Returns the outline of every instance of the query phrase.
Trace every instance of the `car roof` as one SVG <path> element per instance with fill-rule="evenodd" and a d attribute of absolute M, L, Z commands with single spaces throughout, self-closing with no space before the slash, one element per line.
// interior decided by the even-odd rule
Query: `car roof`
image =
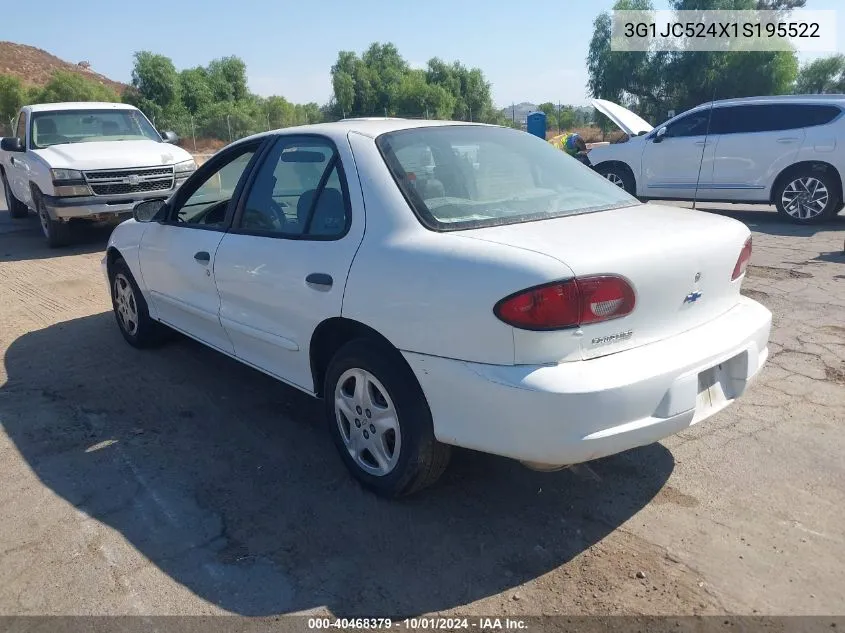
<path fill-rule="evenodd" d="M 63 102 L 59 103 L 33 104 L 26 106 L 22 109 L 32 112 L 58 111 L 71 110 L 135 110 L 136 108 L 128 104 L 105 102 Z"/>
<path fill-rule="evenodd" d="M 348 118 L 334 122 L 322 123 L 283 128 L 253 135 L 240 141 L 245 141 L 269 135 L 284 134 L 323 134 L 331 136 L 339 134 L 357 133 L 371 138 L 375 138 L 385 133 L 403 130 L 429 127 L 462 126 L 496 127 L 484 124 L 458 121 L 424 120 L 383 117 L 364 117 L 362 118 Z"/>
<path fill-rule="evenodd" d="M 785 103 L 802 104 L 828 103 L 840 105 L 845 105 L 845 94 L 809 94 L 807 95 L 784 95 L 762 96 L 747 97 L 716 100 L 712 102 L 714 107 L 749 104 L 781 104 Z M 707 102 L 696 106 L 693 110 L 710 107 L 711 102 Z"/>

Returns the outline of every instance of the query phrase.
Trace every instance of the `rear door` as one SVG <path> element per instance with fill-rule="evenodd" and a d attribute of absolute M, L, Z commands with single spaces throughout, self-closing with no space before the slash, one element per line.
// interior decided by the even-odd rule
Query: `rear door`
<path fill-rule="evenodd" d="M 218 248 L 233 215 L 233 201 L 261 145 L 261 141 L 239 144 L 216 155 L 182 186 L 170 204 L 166 222 L 149 224 L 143 236 L 140 248 L 140 266 L 144 281 L 150 292 L 151 301 L 161 321 L 219 350 L 233 354 L 234 348 L 221 324 L 219 316 L 220 300 L 215 284 L 214 273 Z"/>
<path fill-rule="evenodd" d="M 758 201 L 768 199 L 768 189 L 777 174 L 793 162 L 805 138 L 803 105 L 798 104 L 745 104 L 722 109 L 720 120 L 721 133 L 715 149 L 713 181 L 707 197 L 734 200 L 745 200 Z"/>
<path fill-rule="evenodd" d="M 231 231 L 222 239 L 215 262 L 215 276 L 221 302 L 221 321 L 233 345 L 238 358 L 309 392 L 314 389 L 309 352 L 311 339 L 318 325 L 328 318 L 340 316 L 345 285 L 351 264 L 364 233 L 363 201 L 355 172 L 348 142 L 339 147 L 328 138 L 316 135 L 280 136 L 243 194 Z"/>
<path fill-rule="evenodd" d="M 712 159 L 718 136 L 712 133 L 708 134 L 710 113 L 708 109 L 692 112 L 669 123 L 665 134 L 661 141 L 653 131 L 646 139 L 642 157 L 641 173 L 645 196 L 651 198 L 692 199 L 696 194 L 696 189 L 708 187 L 712 177 L 713 164 Z"/>

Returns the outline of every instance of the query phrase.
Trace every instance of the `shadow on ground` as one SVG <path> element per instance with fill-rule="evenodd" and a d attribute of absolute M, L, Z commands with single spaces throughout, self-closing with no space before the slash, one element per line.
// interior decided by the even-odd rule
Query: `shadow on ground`
<path fill-rule="evenodd" d="M 125 345 L 109 312 L 58 324 L 20 337 L 11 344 L 4 359 L 9 381 L 0 388 L 0 419 L 7 434 L 42 483 L 78 509 L 119 532 L 158 568 L 205 600 L 234 613 L 253 615 L 279 614 L 325 605 L 337 615 L 407 615 L 452 608 L 501 592 L 565 564 L 638 512 L 663 486 L 675 466 L 671 454 L 659 443 L 590 464 L 597 478 L 571 472 L 535 473 L 512 461 L 460 450 L 439 485 L 405 501 L 386 502 L 362 490 L 351 480 L 334 450 L 318 402 L 226 357 L 181 338 L 157 350 L 140 352 Z"/>
<path fill-rule="evenodd" d="M 763 209 L 759 210 L 741 210 L 731 209 L 732 205 L 716 206 L 712 204 L 706 208 L 700 208 L 699 210 L 734 218 L 741 221 L 756 232 L 779 236 L 789 236 L 810 237 L 819 232 L 838 230 L 845 230 L 845 215 L 840 214 L 829 220 L 820 224 L 806 225 L 793 224 L 785 220 L 775 212 Z"/>
<path fill-rule="evenodd" d="M 53 258 L 104 251 L 109 237 L 114 227 L 109 225 L 74 224 L 71 229 L 71 241 L 68 246 L 54 249 L 49 248 L 44 237 L 37 217 L 31 213 L 26 218 L 12 219 L 6 210 L 0 210 L 0 261 L 20 261 Z"/>

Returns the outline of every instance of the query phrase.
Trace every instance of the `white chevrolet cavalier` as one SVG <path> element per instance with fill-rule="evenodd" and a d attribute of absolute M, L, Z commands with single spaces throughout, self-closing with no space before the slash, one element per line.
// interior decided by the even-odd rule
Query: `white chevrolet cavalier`
<path fill-rule="evenodd" d="M 410 493 L 434 482 L 446 466 L 452 444 L 508 457 L 544 470 L 579 463 L 651 443 L 706 419 L 739 397 L 767 359 L 771 313 L 739 292 L 751 251 L 750 231 L 740 222 L 707 213 L 644 204 L 545 141 L 512 129 L 459 123 L 364 118 L 276 131 L 240 140 L 217 153 L 168 199 L 139 203 L 134 218 L 116 227 L 103 262 L 119 327 L 127 342 L 141 348 L 157 342 L 165 325 L 325 401 L 330 432 L 349 471 L 368 487 L 389 497 Z"/>

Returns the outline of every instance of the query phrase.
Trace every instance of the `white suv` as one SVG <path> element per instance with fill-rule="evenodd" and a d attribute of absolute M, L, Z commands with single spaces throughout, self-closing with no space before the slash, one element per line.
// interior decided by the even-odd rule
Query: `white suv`
<path fill-rule="evenodd" d="M 758 97 L 726 100 L 701 105 L 677 116 L 655 129 L 634 113 L 614 103 L 595 99 L 593 105 L 617 124 L 626 134 L 621 142 L 595 147 L 589 153 L 590 162 L 598 172 L 639 198 L 762 204 L 776 204 L 779 214 L 796 223 L 818 223 L 835 216 L 843 207 L 843 179 L 845 169 L 845 95 L 806 95 Z"/>

